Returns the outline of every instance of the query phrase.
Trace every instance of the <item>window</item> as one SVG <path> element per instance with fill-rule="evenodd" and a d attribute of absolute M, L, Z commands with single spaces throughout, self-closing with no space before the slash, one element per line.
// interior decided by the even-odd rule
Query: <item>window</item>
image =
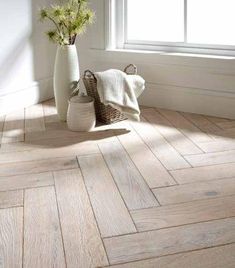
<path fill-rule="evenodd" d="M 143 0 L 110 0 L 114 8 L 109 10 L 114 10 L 115 17 L 114 21 L 116 26 L 111 28 L 115 30 L 116 41 L 112 38 L 117 48 L 142 49 L 146 49 L 170 51 L 205 53 L 235 55 L 235 0 Z"/>

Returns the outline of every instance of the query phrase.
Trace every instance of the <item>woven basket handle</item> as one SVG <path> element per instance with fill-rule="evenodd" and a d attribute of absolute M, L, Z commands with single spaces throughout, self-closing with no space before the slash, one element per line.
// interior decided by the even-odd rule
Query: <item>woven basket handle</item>
<path fill-rule="evenodd" d="M 136 65 L 132 64 L 130 64 L 127 66 L 126 67 L 124 70 L 125 73 L 131 75 L 136 75 L 137 73 L 137 69 Z M 131 67 L 133 70 L 134 71 L 130 72 L 127 70 L 130 69 Z"/>
<path fill-rule="evenodd" d="M 89 70 L 86 70 L 84 73 L 84 78 L 91 78 L 96 79 L 96 78 L 93 72 Z"/>

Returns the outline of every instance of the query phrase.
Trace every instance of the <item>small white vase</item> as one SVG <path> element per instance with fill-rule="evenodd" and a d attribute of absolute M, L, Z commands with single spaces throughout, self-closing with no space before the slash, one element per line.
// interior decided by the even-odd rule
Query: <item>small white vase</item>
<path fill-rule="evenodd" d="M 75 45 L 67 45 L 65 46 L 58 46 L 56 56 L 54 70 L 54 91 L 55 99 L 58 115 L 61 121 L 66 121 L 67 112 L 68 106 L 68 101 L 71 96 L 72 91 L 77 87 L 77 84 L 80 78 L 79 65 L 78 59 L 77 50 Z"/>
<path fill-rule="evenodd" d="M 86 96 L 74 96 L 76 97 L 72 97 L 69 101 L 69 104 L 67 116 L 67 124 L 69 129 L 73 131 L 88 131 L 92 130 L 95 126 L 96 123 L 96 119 L 94 105 L 94 100 L 92 97 Z"/>

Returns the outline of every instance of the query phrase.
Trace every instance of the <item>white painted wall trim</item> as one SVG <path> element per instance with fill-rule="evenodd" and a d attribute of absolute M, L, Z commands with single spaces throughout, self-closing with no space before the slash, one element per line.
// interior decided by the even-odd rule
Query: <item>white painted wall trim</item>
<path fill-rule="evenodd" d="M 53 90 L 53 79 L 51 78 L 46 78 L 48 79 L 44 79 L 37 82 L 33 82 L 29 87 L 21 89 L 16 92 L 12 93 L 2 96 L 0 96 L 0 115 L 4 115 L 18 109 L 33 105 L 48 99 L 53 98 L 54 95 Z"/>
<path fill-rule="evenodd" d="M 146 90 L 139 100 L 139 103 L 145 106 L 163 108 L 177 111 L 188 112 L 213 116 L 235 119 L 235 94 L 231 93 L 220 92 L 216 91 L 216 92 L 204 90 L 189 88 L 169 86 L 164 85 L 152 84 L 146 84 Z"/>

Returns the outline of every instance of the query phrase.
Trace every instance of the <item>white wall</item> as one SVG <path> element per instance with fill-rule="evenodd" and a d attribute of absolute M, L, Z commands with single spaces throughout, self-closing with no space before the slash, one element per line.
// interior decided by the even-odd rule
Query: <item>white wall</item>
<path fill-rule="evenodd" d="M 123 68 L 130 63 L 134 63 L 138 66 L 139 72 L 147 81 L 147 89 L 139 101 L 144 105 L 160 107 L 184 111 L 235 118 L 235 58 L 221 58 L 217 57 L 211 58 L 192 56 L 184 56 L 154 53 L 134 52 L 121 52 L 105 51 L 105 4 L 105 0 L 91 0 L 92 6 L 96 12 L 96 23 L 89 29 L 85 35 L 80 37 L 77 42 L 80 62 L 81 74 L 87 67 L 95 71 L 110 68 Z M 52 0 L 1 0 L 0 5 L 0 34 L 1 38 L 0 47 L 0 115 L 20 107 L 30 105 L 52 97 L 53 93 L 52 80 L 54 60 L 56 47 L 48 41 L 43 32 L 48 28 L 38 21 L 38 9 L 56 1 Z"/>
<path fill-rule="evenodd" d="M 81 38 L 78 43 L 78 47 L 80 56 L 80 65 L 82 70 L 89 68 L 95 71 L 110 68 L 121 68 L 130 63 L 134 63 L 138 66 L 139 72 L 147 81 L 147 88 L 140 100 L 141 103 L 148 106 L 153 106 L 183 111 L 235 118 L 235 59 L 232 57 L 210 57 L 194 55 L 183 55 L 148 52 L 143 52 L 105 51 L 105 0 L 93 0 L 92 5 L 96 12 L 96 24 L 88 31 L 87 35 Z"/>
<path fill-rule="evenodd" d="M 39 8 L 49 4 L 48 0 L 8 0 L 6 1 L 0 1 L 0 34 L 1 38 L 0 47 L 0 114 L 3 114 L 14 109 L 32 104 L 48 98 L 52 97 L 52 79 L 55 49 L 55 45 L 51 45 L 44 34 L 46 26 L 40 23 L 38 15 Z"/>

